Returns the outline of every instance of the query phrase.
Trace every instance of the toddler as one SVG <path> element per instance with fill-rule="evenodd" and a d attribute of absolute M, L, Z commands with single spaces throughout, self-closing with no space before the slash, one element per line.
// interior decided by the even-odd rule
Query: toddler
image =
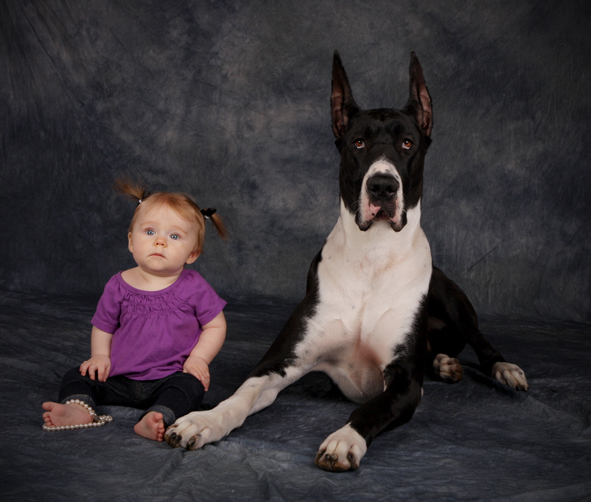
<path fill-rule="evenodd" d="M 205 231 L 205 219 L 210 219 L 222 237 L 226 237 L 222 220 L 211 210 L 200 210 L 192 198 L 186 194 L 164 192 L 149 194 L 144 188 L 125 181 L 116 181 L 118 190 L 138 203 L 129 228 L 128 246 L 138 267 L 118 273 L 107 284 L 92 321 L 91 357 L 65 375 L 60 388 L 59 402 L 43 402 L 44 430 L 60 430 L 96 426 L 111 420 L 108 416 L 97 416 L 93 409 L 98 405 L 117 405 L 134 407 L 147 410 L 134 427 L 135 434 L 162 442 L 166 428 L 182 416 L 197 409 L 210 385 L 209 365 L 221 348 L 225 339 L 226 325 L 223 310 L 226 303 L 197 272 L 183 267 L 197 260 L 202 248 Z"/>

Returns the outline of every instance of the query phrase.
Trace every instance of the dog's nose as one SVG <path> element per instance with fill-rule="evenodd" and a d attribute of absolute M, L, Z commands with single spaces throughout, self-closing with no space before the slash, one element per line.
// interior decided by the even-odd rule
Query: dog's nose
<path fill-rule="evenodd" d="M 377 200 L 388 200 L 393 198 L 398 190 L 399 184 L 397 180 L 393 176 L 385 174 L 376 174 L 367 179 L 367 189 L 371 197 L 373 197 Z"/>

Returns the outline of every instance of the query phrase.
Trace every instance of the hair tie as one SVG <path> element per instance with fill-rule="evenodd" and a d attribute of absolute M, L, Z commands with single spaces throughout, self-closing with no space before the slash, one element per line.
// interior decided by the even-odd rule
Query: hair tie
<path fill-rule="evenodd" d="M 143 199 L 138 199 L 137 205 L 139 206 L 143 201 L 144 200 L 152 194 L 148 191 L 146 191 L 143 196 Z"/>
<path fill-rule="evenodd" d="M 212 208 L 208 208 L 206 209 L 202 209 L 200 210 L 202 214 L 206 220 L 210 218 L 215 212 L 216 214 L 216 209 Z"/>

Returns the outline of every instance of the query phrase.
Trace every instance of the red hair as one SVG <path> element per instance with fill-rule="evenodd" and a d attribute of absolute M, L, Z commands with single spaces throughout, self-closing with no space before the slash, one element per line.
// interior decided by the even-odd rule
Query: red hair
<path fill-rule="evenodd" d="M 194 249 L 197 253 L 201 252 L 203 245 L 205 233 L 205 218 L 202 212 L 192 197 L 186 193 L 168 192 L 159 192 L 152 194 L 148 192 L 144 186 L 133 182 L 128 179 L 116 179 L 115 184 L 115 189 L 122 194 L 131 200 L 138 202 L 129 227 L 129 232 L 131 232 L 140 212 L 153 207 L 158 207 L 166 205 L 176 212 L 182 219 L 197 224 L 197 241 Z M 227 239 L 227 234 L 223 221 L 217 214 L 213 214 L 207 218 L 210 218 L 215 228 L 222 238 Z"/>

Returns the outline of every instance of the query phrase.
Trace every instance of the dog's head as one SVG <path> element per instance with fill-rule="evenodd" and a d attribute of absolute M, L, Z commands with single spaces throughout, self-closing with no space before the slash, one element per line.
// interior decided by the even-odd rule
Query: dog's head
<path fill-rule="evenodd" d="M 431 99 L 425 83 L 421 66 L 415 54 L 411 52 L 410 75 L 410 96 L 406 107 L 400 110 L 386 109 L 362 110 L 354 101 L 348 79 L 338 53 L 335 51 L 333 63 L 332 86 L 332 121 L 337 147 L 341 154 L 340 193 L 345 206 L 354 216 L 358 227 L 365 232 L 376 221 L 387 220 L 395 232 L 402 230 L 406 224 L 406 212 L 419 204 L 422 195 L 424 158 L 431 140 L 430 136 L 433 124 Z"/>

